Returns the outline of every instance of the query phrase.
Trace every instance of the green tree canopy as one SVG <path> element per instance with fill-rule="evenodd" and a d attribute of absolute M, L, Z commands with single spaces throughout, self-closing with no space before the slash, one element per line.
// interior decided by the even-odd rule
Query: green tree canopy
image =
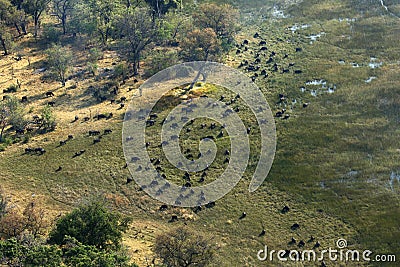
<path fill-rule="evenodd" d="M 50 242 L 56 244 L 64 244 L 65 236 L 70 236 L 85 245 L 90 245 L 101 249 L 105 249 L 109 248 L 114 249 L 119 249 L 122 238 L 122 233 L 127 230 L 130 219 L 121 215 L 121 214 L 109 211 L 103 202 L 98 201 L 94 201 L 86 205 L 82 205 L 68 214 L 59 219 L 55 227 L 51 232 L 49 238 Z"/>
<path fill-rule="evenodd" d="M 61 82 L 63 87 L 65 86 L 66 80 L 66 76 L 68 71 L 71 66 L 72 62 L 72 55 L 70 51 L 66 48 L 58 45 L 54 45 L 46 51 L 48 57 L 47 60 L 50 67 L 53 71 L 54 73 Z"/>
<path fill-rule="evenodd" d="M 116 21 L 116 29 L 119 29 L 118 36 L 121 37 L 120 42 L 122 51 L 130 62 L 132 62 L 135 76 L 137 74 L 140 66 L 140 56 L 143 50 L 150 44 L 155 41 L 158 37 L 158 28 L 156 23 L 151 20 L 150 13 L 149 9 L 145 8 L 137 8 L 135 9 L 129 9 L 125 12 L 119 15 Z"/>
<path fill-rule="evenodd" d="M 237 31 L 237 27 L 239 16 L 239 11 L 230 5 L 226 4 L 220 5 L 213 3 L 207 3 L 200 5 L 200 8 L 193 13 L 194 21 L 196 26 L 201 29 L 210 28 L 216 33 L 217 37 L 221 40 L 224 47 L 228 45 L 233 42 L 233 34 Z"/>
<path fill-rule="evenodd" d="M 38 33 L 38 29 L 40 25 L 40 20 L 43 13 L 48 7 L 49 4 L 51 0 L 24 0 L 22 3 L 22 7 L 26 13 L 32 16 L 34 21 L 34 36 L 37 37 Z"/>
<path fill-rule="evenodd" d="M 215 32 L 211 28 L 201 29 L 196 29 L 189 33 L 186 36 L 181 43 L 181 49 L 182 47 L 181 56 L 185 61 L 206 61 L 211 59 L 216 61 L 221 51 L 221 42 L 217 37 Z"/>
<path fill-rule="evenodd" d="M 26 113 L 24 108 L 16 98 L 12 97 L 8 97 L 7 99 L 0 102 L 0 142 L 2 141 L 4 133 L 5 127 L 12 126 L 16 130 L 23 130 L 27 124 L 27 121 L 25 117 Z"/>

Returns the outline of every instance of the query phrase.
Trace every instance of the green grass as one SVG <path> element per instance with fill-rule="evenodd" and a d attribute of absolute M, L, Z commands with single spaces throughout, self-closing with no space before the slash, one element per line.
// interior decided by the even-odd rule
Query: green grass
<path fill-rule="evenodd" d="M 49 204 L 61 204 L 69 207 L 94 194 L 104 194 L 110 196 L 121 210 L 130 214 L 138 221 L 146 219 L 171 227 L 185 223 L 191 228 L 213 235 L 219 248 L 215 260 L 220 266 L 263 266 L 257 261 L 256 254 L 265 244 L 274 249 L 296 248 L 287 244 L 292 237 L 307 241 L 312 234 L 321 242 L 321 248 L 334 247 L 337 238 L 346 238 L 351 248 L 368 249 L 378 253 L 400 254 L 398 219 L 400 212 L 399 197 L 400 185 L 395 183 L 392 191 L 389 185 L 391 171 L 399 171 L 400 76 L 398 36 L 400 22 L 389 16 L 382 17 L 379 2 L 369 9 L 366 3 L 345 1 L 305 1 L 287 11 L 292 16 L 282 21 L 267 21 L 262 24 L 244 29 L 239 38 L 250 40 L 250 50 L 257 50 L 259 40 L 251 37 L 257 31 L 268 41 L 269 52 L 276 51 L 279 65 L 286 66 L 291 62 L 295 63 L 294 69 L 303 69 L 303 74 L 285 74 L 270 72 L 268 79 L 258 78 L 256 82 L 268 100 L 274 113 L 285 106 L 276 104 L 279 92 L 288 95 L 289 100 L 296 99 L 298 103 L 294 105 L 288 104 L 286 108 L 291 116 L 289 120 L 276 119 L 278 143 L 276 156 L 271 171 L 262 187 L 251 195 L 247 189 L 258 160 L 259 131 L 251 134 L 251 159 L 242 181 L 225 197 L 217 201 L 215 207 L 195 214 L 189 209 L 170 208 L 164 212 L 157 211 L 161 204 L 149 197 L 133 183 L 126 185 L 126 178 L 131 174 L 125 169 L 121 143 L 122 121 L 114 119 L 102 125 L 89 122 L 92 129 L 112 128 L 114 133 L 103 137 L 100 143 L 93 145 L 93 138 L 82 133 L 60 148 L 55 140 L 43 144 L 47 152 L 44 156 L 23 155 L 23 148 L 3 152 L 0 163 L 0 182 L 15 190 L 44 193 L 53 199 Z M 159 147 L 161 127 L 154 126 L 147 129 L 147 140 L 152 144 L 149 149 L 150 157 L 161 157 L 163 170 L 173 182 L 181 183 L 183 174 L 166 162 Z M 209 130 L 198 131 L 200 124 L 207 121 L 196 120 L 191 134 L 184 134 L 185 140 L 181 140 L 182 150 L 192 149 L 192 154 L 197 155 L 198 136 L 218 133 Z M 309 91 L 302 93 L 299 88 L 305 86 L 309 90 L 318 88 L 304 85 L 307 80 L 322 79 L 337 86 L 336 93 L 311 96 Z M 217 139 L 218 152 L 217 159 L 211 167 L 212 173 L 207 181 L 212 181 L 224 170 L 224 149 L 229 146 L 229 139 Z M 180 99 L 172 93 L 160 101 L 156 108 L 159 122 Z M 218 99 L 223 94 L 229 96 L 228 90 L 205 84 L 197 88 Z M 240 100 L 240 115 L 246 126 L 255 126 L 255 120 Z M 232 50 L 233 65 L 238 66 L 243 59 L 254 60 L 250 51 L 236 56 Z M 293 34 L 286 29 L 295 23 L 310 23 L 311 27 Z M 311 45 L 306 36 L 322 31 L 327 33 Z M 371 55 L 384 65 L 377 69 L 368 68 Z M 340 17 L 358 18 L 352 25 L 336 21 Z M 179 215 L 179 222 L 168 225 L 167 220 L 174 214 Z M 279 212 L 286 204 L 292 209 L 287 215 Z M 299 223 L 302 227 L 296 231 L 289 230 L 292 223 Z M 72 158 L 74 152 L 87 149 L 81 157 Z M 185 221 L 181 213 L 191 214 L 194 219 Z M 371 76 L 378 77 L 369 84 L 364 81 Z M 248 215 L 244 220 L 238 220 L 244 210 Z M 267 235 L 261 237 L 257 236 L 264 227 Z M 360 68 L 352 68 L 351 61 L 360 64 Z M 295 53 L 295 47 L 303 47 L 303 52 Z M 360 10 L 368 10 L 362 18 L 359 14 Z M 301 107 L 304 102 L 310 102 L 309 108 Z M 288 39 L 292 42 L 281 42 L 277 38 Z M 290 54 L 286 60 L 281 57 L 284 53 Z M 341 59 L 346 60 L 344 65 L 337 63 Z M 313 243 L 307 243 L 305 248 L 311 248 Z M 54 172 L 61 165 L 62 171 Z M 270 266 L 282 266 L 276 262 Z"/>

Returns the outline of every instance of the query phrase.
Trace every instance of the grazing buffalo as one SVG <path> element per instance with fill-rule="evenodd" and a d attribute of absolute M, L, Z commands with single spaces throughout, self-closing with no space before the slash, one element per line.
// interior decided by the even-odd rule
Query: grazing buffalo
<path fill-rule="evenodd" d="M 216 205 L 214 201 L 211 202 L 206 204 L 205 207 L 208 208 L 212 208 Z"/>
<path fill-rule="evenodd" d="M 282 214 L 288 213 L 290 210 L 291 209 L 287 206 L 284 206 L 281 211 Z"/>
<path fill-rule="evenodd" d="M 48 91 L 45 93 L 46 97 L 51 97 L 55 96 L 53 92 L 52 91 Z"/>
<path fill-rule="evenodd" d="M 243 212 L 239 218 L 239 219 L 243 219 L 247 216 L 246 212 Z"/>
<path fill-rule="evenodd" d="M 294 231 L 299 229 L 300 227 L 301 226 L 297 223 L 295 223 L 291 226 L 291 230 L 293 230 Z"/>
<path fill-rule="evenodd" d="M 22 96 L 21 100 L 21 104 L 22 103 L 28 102 L 28 97 L 26 96 Z"/>
<path fill-rule="evenodd" d="M 176 215 L 172 215 L 171 219 L 167 222 L 172 223 L 178 221 L 178 217 Z"/>
<path fill-rule="evenodd" d="M 155 125 L 155 121 L 153 120 L 147 120 L 146 123 L 147 126 L 151 126 Z"/>
<path fill-rule="evenodd" d="M 262 229 L 261 233 L 260 231 L 259 237 L 264 236 L 266 234 L 266 230 L 264 229 Z"/>
<path fill-rule="evenodd" d="M 313 247 L 313 249 L 319 248 L 320 247 L 320 243 L 317 241 Z"/>
<path fill-rule="evenodd" d="M 140 159 L 141 158 L 137 157 L 133 156 L 135 157 L 131 157 L 131 162 L 134 163 L 140 160 Z"/>
<path fill-rule="evenodd" d="M 38 155 L 43 155 L 46 151 L 44 148 L 40 147 L 37 148 L 36 149 L 35 147 L 34 152 L 40 154 Z"/>
<path fill-rule="evenodd" d="M 100 135 L 100 131 L 94 130 L 89 130 L 88 134 L 90 135 L 88 136 L 93 136 Z"/>

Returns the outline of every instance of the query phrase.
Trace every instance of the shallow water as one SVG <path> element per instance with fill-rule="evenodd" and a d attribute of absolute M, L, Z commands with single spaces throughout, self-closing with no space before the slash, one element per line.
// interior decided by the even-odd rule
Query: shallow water
<path fill-rule="evenodd" d="M 275 5 L 272 12 L 272 16 L 276 18 L 287 18 L 287 15 L 285 15 L 283 10 L 279 10 Z"/>
<path fill-rule="evenodd" d="M 373 80 L 377 78 L 378 77 L 373 76 L 369 77 L 366 81 L 365 79 L 365 83 L 369 83 Z"/>
<path fill-rule="evenodd" d="M 378 68 L 381 66 L 382 66 L 383 63 L 381 62 L 377 63 L 379 62 L 370 62 L 368 65 L 369 67 L 373 69 Z"/>
<path fill-rule="evenodd" d="M 312 25 L 308 24 L 302 24 L 300 25 L 296 24 L 292 26 L 288 29 L 292 31 L 292 33 L 294 33 L 298 30 L 301 29 L 305 29 L 310 27 Z"/>
<path fill-rule="evenodd" d="M 400 183 L 400 175 L 399 173 L 395 173 L 393 170 L 390 176 L 390 180 L 389 183 L 391 190 L 393 190 L 394 182 L 397 181 L 397 183 Z"/>
<path fill-rule="evenodd" d="M 326 87 L 326 81 L 322 79 L 320 80 L 314 80 L 307 82 L 306 81 L 306 85 L 325 85 Z"/>
<path fill-rule="evenodd" d="M 317 41 L 318 38 L 322 37 L 322 35 L 325 35 L 325 32 L 320 32 L 320 33 L 307 36 L 306 38 L 310 39 L 311 40 L 310 44 L 311 43 L 315 41 Z"/>

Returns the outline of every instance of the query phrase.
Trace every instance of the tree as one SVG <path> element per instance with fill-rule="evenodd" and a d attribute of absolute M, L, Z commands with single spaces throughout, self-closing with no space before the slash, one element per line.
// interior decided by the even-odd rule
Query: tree
<path fill-rule="evenodd" d="M 67 21 L 69 17 L 73 14 L 73 9 L 75 8 L 77 1 L 75 0 L 53 0 L 53 6 L 55 14 L 60 21 L 62 25 L 63 32 L 64 36 L 67 32 Z"/>
<path fill-rule="evenodd" d="M 53 45 L 52 47 L 47 50 L 47 56 L 48 56 L 47 60 L 50 67 L 61 82 L 63 87 L 65 86 L 66 80 L 66 75 L 68 71 L 71 66 L 72 60 L 72 55 L 70 51 L 66 48 L 58 45 Z"/>
<path fill-rule="evenodd" d="M 207 28 L 202 30 L 196 29 L 187 34 L 186 39 L 185 37 L 181 43 L 182 52 L 181 50 L 181 56 L 184 60 L 189 61 L 206 61 L 212 59 L 216 60 L 221 51 L 221 43 L 216 34 L 211 28 Z"/>
<path fill-rule="evenodd" d="M 116 23 L 116 27 L 119 31 L 120 40 L 123 51 L 127 57 L 129 61 L 133 63 L 134 74 L 137 75 L 140 67 L 140 56 L 142 51 L 158 37 L 158 30 L 155 22 L 151 20 L 148 9 L 128 9 L 125 13 L 120 15 L 117 19 Z"/>
<path fill-rule="evenodd" d="M 4 53 L 4 55 L 8 55 L 10 51 L 10 49 L 13 44 L 13 40 L 12 35 L 8 32 L 6 27 L 4 25 L 0 24 L 0 43 L 3 49 Z"/>
<path fill-rule="evenodd" d="M 20 36 L 22 32 L 25 36 L 27 33 L 26 26 L 28 22 L 27 14 L 26 13 L 23 9 L 23 8 L 22 4 L 24 0 L 11 0 L 11 4 L 16 8 L 15 17 L 13 21 L 14 23 L 14 25 Z"/>
<path fill-rule="evenodd" d="M 136 267 L 137 265 L 133 264 L 129 264 L 129 259 L 123 251 L 107 251 L 101 250 L 93 246 L 84 245 L 78 241 L 74 238 L 66 236 L 65 241 L 64 249 L 65 251 L 64 255 L 66 266 L 77 266 L 88 267 L 95 266 L 112 267 L 116 266 L 123 267 Z"/>
<path fill-rule="evenodd" d="M 40 25 L 40 20 L 43 13 L 47 8 L 51 0 L 24 0 L 22 4 L 22 6 L 25 12 L 33 17 L 34 23 L 34 37 L 36 38 L 38 34 L 38 29 Z"/>
<path fill-rule="evenodd" d="M 0 218 L 0 237 L 9 238 L 15 237 L 20 238 L 23 233 L 30 235 L 34 238 L 44 235 L 46 230 L 50 225 L 49 221 L 47 220 L 45 210 L 41 208 L 33 201 L 27 205 L 22 213 L 18 210 L 14 208 L 5 208 L 3 214 Z"/>
<path fill-rule="evenodd" d="M 45 132 L 52 131 L 55 129 L 56 125 L 56 120 L 55 116 L 52 111 L 50 106 L 48 105 L 47 105 L 42 109 L 41 116 L 41 121 L 40 128 Z"/>
<path fill-rule="evenodd" d="M 7 26 L 12 25 L 12 22 L 14 18 L 14 16 L 13 16 L 16 11 L 15 6 L 14 8 L 8 0 L 0 0 L 0 43 L 3 49 L 5 55 L 9 55 L 9 49 L 12 42 L 12 37 L 10 33 L 8 31 Z"/>
<path fill-rule="evenodd" d="M 17 99 L 13 97 L 10 97 L 0 103 L 0 143 L 3 139 L 4 132 L 7 126 L 11 126 L 15 128 L 15 130 L 24 130 L 27 124 L 27 121 L 25 117 L 26 113 L 23 107 Z"/>
<path fill-rule="evenodd" d="M 201 29 L 210 28 L 214 31 L 219 39 L 222 40 L 222 44 L 225 46 L 233 42 L 233 35 L 236 31 L 239 14 L 238 10 L 227 4 L 219 5 L 212 3 L 207 3 L 200 5 L 199 10 L 196 10 L 193 15 L 196 26 Z"/>
<path fill-rule="evenodd" d="M 26 228 L 25 229 L 26 224 L 23 215 L 18 212 L 18 211 L 14 209 L 9 209 L 11 210 L 7 210 L 5 215 L 0 219 L 0 237 L 6 238 L 6 239 L 19 236 L 24 232 Z"/>
<path fill-rule="evenodd" d="M 56 244 L 65 244 L 65 237 L 69 236 L 74 238 L 81 243 L 85 245 L 95 246 L 100 249 L 119 249 L 122 239 L 122 233 L 127 230 L 130 219 L 118 213 L 109 211 L 103 202 L 98 201 L 94 201 L 84 205 L 82 205 L 68 214 L 64 216 L 57 221 L 56 226 L 51 232 L 49 238 L 50 242 Z"/>
<path fill-rule="evenodd" d="M 0 266 L 36 266 L 57 267 L 61 266 L 72 267 L 91 267 L 96 266 L 109 267 L 113 267 L 117 266 L 122 267 L 137 267 L 137 265 L 128 263 L 130 260 L 124 251 L 108 251 L 100 250 L 93 246 L 83 245 L 75 239 L 67 236 L 66 243 L 61 249 L 59 246 L 46 244 L 43 240 L 29 240 L 28 242 L 14 238 L 12 238 L 5 240 L 0 240 Z"/>
<path fill-rule="evenodd" d="M 4 189 L 0 186 L 0 221 L 1 219 L 6 213 L 7 208 L 8 204 L 8 200 L 6 196 L 5 195 Z"/>
<path fill-rule="evenodd" d="M 191 231 L 184 227 L 180 227 L 172 231 L 158 236 L 157 235 L 153 250 L 157 257 L 159 257 L 166 266 L 171 267 L 184 267 L 195 266 L 199 267 L 206 266 L 211 262 L 213 255 L 214 248 L 209 239 L 201 235 Z"/>
<path fill-rule="evenodd" d="M 63 260 L 62 255 L 62 250 L 56 246 L 41 244 L 30 247 L 24 244 L 23 245 L 25 252 L 23 256 L 24 258 L 24 262 L 25 266 L 37 266 L 56 267 L 63 266 L 62 263 Z"/>
<path fill-rule="evenodd" d="M 90 20 L 86 22 L 86 26 L 90 26 L 95 28 L 95 29 L 99 35 L 103 45 L 106 45 L 108 40 L 112 33 L 113 19 L 114 15 L 121 9 L 120 1 L 98 0 L 90 0 L 85 3 L 83 7 L 81 7 L 84 12 L 89 11 L 89 13 L 86 13 L 89 17 L 84 20 Z"/>
<path fill-rule="evenodd" d="M 96 48 L 91 48 L 89 51 L 88 59 L 87 63 L 89 72 L 94 76 L 95 76 L 97 71 L 98 65 L 98 61 L 101 56 L 101 52 Z"/>
<path fill-rule="evenodd" d="M 149 5 L 152 10 L 152 16 L 153 22 L 157 16 L 157 18 L 160 18 L 165 14 L 171 9 L 175 9 L 178 8 L 179 2 L 180 1 L 174 0 L 145 0 L 145 2 Z"/>
<path fill-rule="evenodd" d="M 31 201 L 31 202 L 27 204 L 26 208 L 24 209 L 23 214 L 25 222 L 25 230 L 26 230 L 35 238 L 39 236 L 43 236 L 44 235 L 46 230 L 50 225 L 50 223 L 47 219 L 45 210 L 38 205 L 33 201 Z"/>
<path fill-rule="evenodd" d="M 188 16 L 181 12 L 175 11 L 170 11 L 163 17 L 161 26 L 163 33 L 162 31 L 163 38 L 168 40 L 170 44 L 177 45 L 178 43 L 178 39 L 182 38 L 183 35 L 190 31 L 192 27 L 192 20 L 190 16 Z"/>

